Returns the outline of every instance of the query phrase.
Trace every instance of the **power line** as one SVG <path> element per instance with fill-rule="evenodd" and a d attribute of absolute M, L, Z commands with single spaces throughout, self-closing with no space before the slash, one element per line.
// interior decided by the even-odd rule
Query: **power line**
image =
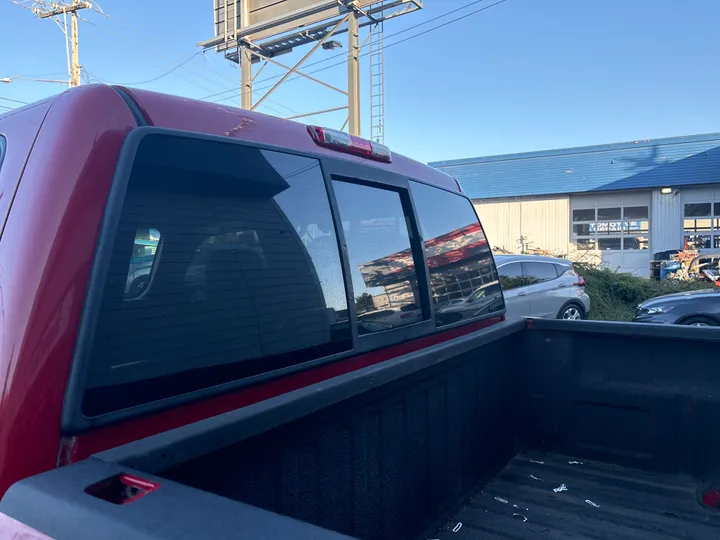
<path fill-rule="evenodd" d="M 109 82 L 110 84 L 114 84 L 122 86 L 138 86 L 148 84 L 154 82 L 163 78 L 181 68 L 195 57 L 201 53 L 195 53 L 189 57 L 179 64 L 166 71 L 160 75 L 151 79 L 143 81 L 127 83 Z"/>
<path fill-rule="evenodd" d="M 183 56 L 183 53 L 163 42 L 141 31 L 127 23 L 116 18 L 107 13 L 96 3 L 95 11 L 110 20 L 127 28 L 148 40 L 163 46 L 168 50 L 179 56 Z M 228 81 L 233 82 L 231 78 L 211 68 L 204 64 L 201 64 L 201 67 L 211 73 Z M 198 77 L 203 79 L 213 85 L 217 83 L 201 75 L 196 73 L 188 68 L 183 68 L 188 72 Z M 276 101 L 267 100 L 287 110 L 293 114 L 298 114 L 298 112 Z M 172 64 L 172 61 L 140 45 L 140 47 Z M 279 114 L 284 114 L 274 109 L 268 107 L 269 110 L 273 110 Z M 140 84 L 145 84 L 153 80 L 142 83 L 135 83 L 135 85 Z M 103 29 L 109 33 L 116 35 L 108 30 Z M 128 86 L 132 86 L 132 83 L 128 83 Z M 99 25 L 93 25 L 99 28 Z"/>
<path fill-rule="evenodd" d="M 176 64 L 176 61 L 159 54 L 153 50 L 141 45 L 136 42 L 129 39 L 90 21 L 83 19 L 86 22 L 97 28 L 103 32 L 105 32 L 125 43 L 129 42 L 134 44 L 144 51 L 158 58 L 172 66 Z M 208 82 L 213 85 L 217 85 L 217 82 L 211 80 L 204 76 L 193 71 L 186 67 L 185 64 L 200 53 L 195 53 L 184 61 L 165 74 L 168 74 L 176 69 L 183 68 L 189 73 Z M 98 12 L 109 18 L 111 17 L 100 10 Z M 138 84 L 145 84 L 143 83 L 135 83 Z"/>
<path fill-rule="evenodd" d="M 486 0 L 474 0 L 466 4 L 411 27 L 395 32 L 386 37 L 391 38 L 402 34 L 438 20 L 478 4 Z M 501 0 L 493 4 L 489 5 L 437 26 L 394 43 L 385 46 L 385 48 L 392 46 L 425 34 L 436 29 L 443 27 L 473 15 L 491 8 L 508 0 Z M 308 64 L 304 67 L 306 68 L 324 63 L 341 56 L 345 56 L 345 53 L 340 53 Z M 202 97 L 203 100 L 229 93 L 236 92 L 240 95 L 240 91 L 235 88 Z M 318 70 L 311 71 L 306 73 L 311 74 L 345 64 L 345 60 Z M 282 77 L 282 74 L 265 78 L 256 83 L 262 83 Z M 218 102 L 237 97 L 234 95 L 230 97 L 212 101 Z M 261 88 L 255 88 L 255 90 L 261 90 L 272 87 L 269 85 Z M 365 56 L 370 53 L 364 53 L 360 56 Z M 289 80 L 295 80 L 300 77 L 296 77 Z"/>
<path fill-rule="evenodd" d="M 96 8 L 95 11 L 112 21 L 125 27 L 147 39 L 163 46 L 179 56 L 184 56 L 182 53 L 163 42 L 148 35 L 128 24 L 106 13 L 101 9 Z M 230 81 L 233 80 L 223 74 L 214 70 L 203 64 L 202 67 L 208 71 L 225 79 Z"/>
<path fill-rule="evenodd" d="M 185 65 L 197 56 L 203 54 L 205 51 L 198 51 L 180 63 L 165 71 L 159 76 L 144 81 L 124 83 L 105 81 L 114 84 L 126 86 L 139 86 L 152 83 L 165 77 L 182 68 L 193 76 L 202 79 L 214 87 L 217 83 L 203 75 L 192 70 Z M 129 25 L 112 17 L 100 9 L 96 11 L 107 18 L 125 26 L 133 30 L 139 34 L 153 41 L 158 41 L 151 38 L 140 31 L 135 29 Z M 122 41 L 128 41 L 122 36 L 83 18 L 82 20 L 100 30 L 109 34 Z M 163 61 L 173 65 L 173 61 L 141 45 L 134 41 L 130 41 L 141 49 L 159 58 Z M 178 78 L 197 87 L 207 91 L 208 88 L 204 85 L 200 85 L 176 74 Z M 275 101 L 269 100 L 269 101 L 288 110 L 292 113 L 297 112 Z M 210 69 L 203 65 L 211 73 L 230 80 L 225 76 Z M 268 109 L 282 116 L 286 114 L 269 106 Z M 144 61 L 160 70 L 166 69 L 144 59 Z M 101 39 L 105 43 L 112 46 L 117 46 L 113 44 Z M 95 34 L 89 33 L 90 36 L 99 39 Z M 93 75 L 94 79 L 101 80 L 97 75 Z M 177 54 L 181 54 L 173 49 L 169 49 Z"/>
<path fill-rule="evenodd" d="M 400 40 L 394 42 L 385 46 L 386 49 L 429 33 L 433 31 L 492 8 L 507 1 L 508 0 L 499 0 L 494 3 L 442 24 Z M 345 64 L 345 60 L 337 63 L 310 71 L 305 71 L 305 75 L 310 75 Z M 216 103 L 235 98 L 236 96 L 227 97 L 211 101 Z M 275 85 L 271 84 L 260 88 L 256 88 L 253 90 L 262 90 L 270 88 Z M 300 75 L 286 80 L 288 82 L 302 78 Z M 370 55 L 370 51 L 360 54 L 358 58 Z M 240 90 L 232 90 L 237 91 L 240 96 Z"/>
<path fill-rule="evenodd" d="M 27 105 L 30 103 L 22 101 L 5 97 L 0 96 L 0 100 L 5 100 L 5 101 L 17 103 L 23 105 Z"/>
<path fill-rule="evenodd" d="M 395 32 L 388 37 L 393 37 L 435 21 L 484 1 L 485 0 L 474 0 L 474 1 L 423 22 L 415 26 L 411 27 Z M 347 55 L 345 53 L 338 53 L 305 65 L 306 68 L 324 63 L 336 58 Z M 235 88 L 211 95 L 200 99 L 206 99 L 227 93 L 236 92 Z M 271 76 L 257 82 L 261 83 L 279 78 L 283 75 Z"/>
<path fill-rule="evenodd" d="M 15 108 L 11 107 L 0 105 L 0 109 L 11 110 L 15 110 L 13 109 Z"/>
<path fill-rule="evenodd" d="M 157 69 L 164 74 L 160 77 L 162 77 L 179 68 L 181 66 L 176 66 L 168 70 L 166 66 L 160 66 L 150 61 L 143 58 L 141 61 Z M 128 50 L 120 45 L 110 42 L 100 37 L 96 34 L 86 31 L 85 33 L 89 36 L 111 47 L 119 48 L 127 54 Z M 175 76 L 188 83 L 202 90 L 207 91 L 207 87 L 202 86 L 199 84 L 176 73 Z M 191 59 L 192 57 L 185 60 L 185 63 Z M 194 56 L 201 53 L 198 52 L 193 55 Z M 122 84 L 121 82 L 116 84 Z"/>

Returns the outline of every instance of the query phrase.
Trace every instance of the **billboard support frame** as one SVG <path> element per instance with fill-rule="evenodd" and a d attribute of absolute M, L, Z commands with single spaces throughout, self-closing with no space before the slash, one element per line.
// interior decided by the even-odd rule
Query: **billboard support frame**
<path fill-rule="evenodd" d="M 253 87 L 252 64 L 252 57 L 250 49 L 246 44 L 238 42 L 238 56 L 241 74 L 241 108 L 246 109 L 253 109 Z M 241 7 L 240 13 L 241 31 L 244 30 L 249 19 L 249 0 L 239 0 L 235 0 L 236 10 L 238 1 Z M 225 22 L 227 23 L 227 16 Z"/>
<path fill-rule="evenodd" d="M 317 49 L 321 47 L 326 40 L 333 35 L 334 31 L 338 29 L 342 25 L 351 17 L 350 12 L 338 22 L 322 39 L 318 41 L 312 49 L 302 58 L 285 74 L 281 78 L 278 82 L 263 95 L 250 109 L 253 110 L 272 94 L 279 86 L 303 64 Z"/>
<path fill-rule="evenodd" d="M 341 129 L 347 127 L 351 135 L 361 135 L 360 62 L 363 48 L 382 21 L 422 9 L 423 0 L 215 0 L 215 38 L 196 43 L 204 49 L 214 48 L 228 59 L 237 63 L 240 71 L 240 104 L 243 109 L 255 110 L 293 74 L 303 77 L 344 95 L 347 105 L 313 113 L 293 115 L 298 118 L 347 109 L 348 116 Z M 331 37 L 347 32 L 347 91 L 340 89 L 298 69 Z M 288 71 L 254 104 L 253 84 L 258 74 L 270 62 Z M 272 58 L 290 52 L 296 48 L 311 43 L 315 45 L 292 68 Z M 361 28 L 371 26 L 369 37 L 359 46 Z M 336 41 L 322 48 L 330 50 L 343 46 Z M 252 64 L 263 62 L 254 75 Z"/>

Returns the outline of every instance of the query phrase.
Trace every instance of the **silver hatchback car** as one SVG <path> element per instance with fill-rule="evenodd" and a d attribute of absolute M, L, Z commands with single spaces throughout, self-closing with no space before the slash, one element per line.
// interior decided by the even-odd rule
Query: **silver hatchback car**
<path fill-rule="evenodd" d="M 495 259 L 505 299 L 508 319 L 522 317 L 554 318 L 576 320 L 587 318 L 591 306 L 589 297 L 584 289 L 585 281 L 574 269 L 571 261 L 563 259 L 530 255 L 496 255 Z"/>

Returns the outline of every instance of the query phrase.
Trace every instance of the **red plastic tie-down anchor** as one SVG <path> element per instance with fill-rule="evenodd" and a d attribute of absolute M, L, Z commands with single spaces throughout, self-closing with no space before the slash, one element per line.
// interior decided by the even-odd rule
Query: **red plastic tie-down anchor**
<path fill-rule="evenodd" d="M 703 505 L 716 509 L 720 509 L 720 491 L 709 490 L 703 493 L 702 499 Z"/>
<path fill-rule="evenodd" d="M 147 480 L 128 474 L 119 474 L 101 481 L 85 489 L 85 492 L 93 496 L 112 503 L 120 505 L 128 504 L 137 500 L 160 488 L 160 484 L 152 481 Z"/>

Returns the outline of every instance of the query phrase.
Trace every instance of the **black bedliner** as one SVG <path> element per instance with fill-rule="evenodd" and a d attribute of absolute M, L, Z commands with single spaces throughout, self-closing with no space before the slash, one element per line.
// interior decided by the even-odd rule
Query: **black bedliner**
<path fill-rule="evenodd" d="M 514 539 L 643 539 L 717 539 L 720 516 L 717 511 L 706 508 L 699 502 L 696 480 L 686 477 L 646 472 L 573 458 L 536 452 L 520 454 L 479 494 L 473 497 L 436 535 L 437 540 Z"/>

